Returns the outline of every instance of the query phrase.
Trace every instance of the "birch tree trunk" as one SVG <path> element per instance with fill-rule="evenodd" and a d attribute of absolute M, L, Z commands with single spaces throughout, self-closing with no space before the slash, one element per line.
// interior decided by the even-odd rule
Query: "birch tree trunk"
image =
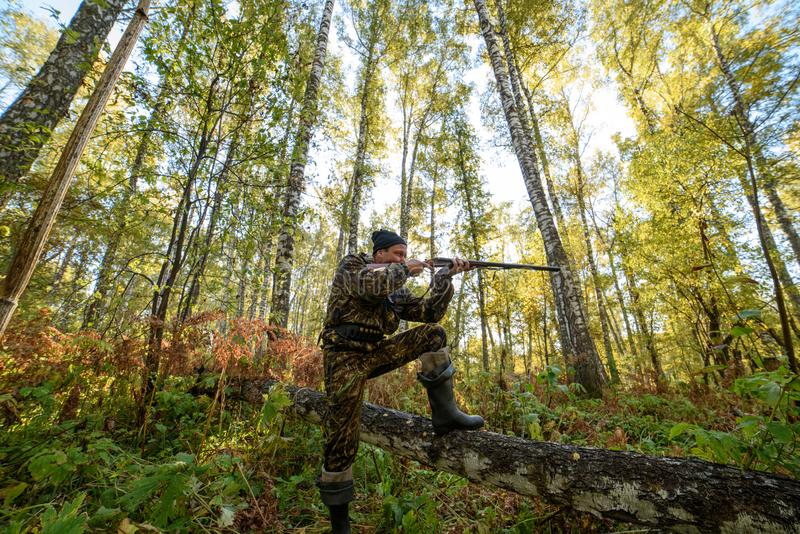
<path fill-rule="evenodd" d="M 733 73 L 729 60 L 723 53 L 719 38 L 719 33 L 715 28 L 709 21 L 714 51 L 721 70 L 734 102 L 733 113 L 745 140 L 745 157 L 753 161 L 760 179 L 760 184 L 766 191 L 768 199 L 771 203 L 780 227 L 785 234 L 792 250 L 796 262 L 800 267 L 800 238 L 790 218 L 785 205 L 777 192 L 773 177 L 758 139 L 756 128 L 750 116 L 748 107 L 745 102 L 740 85 Z"/>
<path fill-rule="evenodd" d="M 657 385 L 662 386 L 666 381 L 666 377 L 663 370 L 653 334 L 649 326 L 641 305 L 641 300 L 635 278 L 632 271 L 623 257 L 622 262 L 623 271 L 631 298 L 631 306 L 633 310 L 634 319 L 646 352 L 650 359 L 655 379 Z"/>
<path fill-rule="evenodd" d="M 570 333 L 571 350 L 568 356 L 570 365 L 574 370 L 574 380 L 582 385 L 590 396 L 600 396 L 607 380 L 594 343 L 589 331 L 587 316 L 579 294 L 580 289 L 570 268 L 567 256 L 549 208 L 536 163 L 535 155 L 521 125 L 513 97 L 509 88 L 508 78 L 486 4 L 484 0 L 473 0 L 479 19 L 480 25 L 495 76 L 500 97 L 515 151 L 543 240 L 548 263 L 561 268 L 557 282 L 558 290 L 555 297 L 564 299 L 564 309 Z"/>
<path fill-rule="evenodd" d="M 790 368 L 794 373 L 800 372 L 795 356 L 791 331 L 780 279 L 774 262 L 771 256 L 773 251 L 779 256 L 778 248 L 771 248 L 766 235 L 766 223 L 760 208 L 758 196 L 758 179 L 755 168 L 758 163 L 756 155 L 760 152 L 754 126 L 751 121 L 737 82 L 734 77 L 727 59 L 722 52 L 718 33 L 713 24 L 709 20 L 709 25 L 714 49 L 721 69 L 734 98 L 733 112 L 742 131 L 744 144 L 742 155 L 744 156 L 750 180 L 753 207 L 757 231 L 765 259 L 772 279 L 776 302 L 780 318 L 784 348 L 787 354 Z M 783 229 L 787 234 L 795 254 L 796 260 L 800 263 L 800 240 L 791 224 L 786 218 L 787 225 Z M 758 170 L 763 183 L 767 169 L 762 167 Z M 778 210 L 785 211 L 780 201 Z M 779 201 L 776 191 L 774 197 Z"/>
<path fill-rule="evenodd" d="M 64 251 L 62 260 L 59 264 L 58 268 L 53 279 L 50 291 L 48 292 L 48 296 L 55 296 L 59 290 L 66 271 L 71 262 L 76 244 L 75 240 L 70 240 L 65 251 Z"/>
<path fill-rule="evenodd" d="M 16 184 L 30 169 L 44 144 L 48 142 L 55 127 L 65 116 L 87 73 L 91 69 L 108 34 L 127 0 L 108 0 L 101 2 L 93 0 L 84 0 L 44 64 L 18 97 L 3 113 L 0 119 L 0 174 L 6 182 L 4 186 Z M 0 211 L 4 208 L 12 193 L 4 188 L 0 193 Z"/>
<path fill-rule="evenodd" d="M 225 161 L 217 179 L 209 221 L 204 241 L 200 251 L 199 263 L 191 276 L 191 280 L 183 309 L 178 313 L 180 321 L 186 321 L 192 313 L 193 307 L 198 300 L 200 292 L 200 282 L 204 274 L 221 214 L 223 200 L 225 196 L 227 187 L 228 173 L 233 163 L 238 148 L 240 132 L 237 130 L 228 148 Z"/>
<path fill-rule="evenodd" d="M 7 275 L 0 288 L 0 337 L 1 339 L 21 296 L 26 288 L 42 252 L 83 152 L 131 52 L 135 45 L 139 34 L 146 23 L 150 0 L 140 0 L 134 16 L 113 53 L 94 91 L 82 113 L 67 143 L 34 214 L 25 231 L 19 247 L 15 252 Z"/>
<path fill-rule="evenodd" d="M 175 212 L 169 243 L 157 280 L 152 297 L 149 334 L 143 371 L 143 393 L 140 399 L 140 422 L 146 422 L 146 409 L 155 390 L 155 385 L 159 370 L 162 344 L 167 314 L 174 287 L 187 258 L 187 233 L 189 233 L 190 214 L 192 210 L 192 194 L 201 166 L 208 157 L 213 135 L 224 111 L 216 109 L 215 98 L 218 92 L 219 74 L 210 81 L 202 114 L 198 121 L 200 123 L 197 147 L 193 152 L 193 160 L 187 173 L 180 200 Z"/>
<path fill-rule="evenodd" d="M 304 172 L 307 161 L 309 148 L 318 114 L 318 94 L 323 72 L 328 42 L 328 37 L 335 0 L 326 0 L 319 28 L 313 62 L 306 87 L 303 104 L 299 119 L 298 129 L 292 153 L 292 158 L 283 210 L 281 229 L 277 240 L 275 266 L 273 276 L 273 292 L 270 310 L 270 322 L 285 327 L 288 321 L 291 286 L 291 276 L 294 258 L 294 237 L 302 192 L 305 187 Z"/>
<path fill-rule="evenodd" d="M 458 146 L 456 155 L 458 168 L 462 184 L 462 198 L 468 221 L 473 256 L 479 259 L 482 255 L 478 239 L 477 215 L 473 199 L 472 185 L 469 180 L 467 165 L 464 159 L 464 148 L 462 144 L 462 133 L 458 134 Z M 488 330 L 485 306 L 485 289 L 482 269 L 477 269 L 477 288 L 480 320 L 481 324 L 482 369 L 489 372 L 489 351 L 487 341 Z"/>
<path fill-rule="evenodd" d="M 586 201 L 585 194 L 586 184 L 585 175 L 580 156 L 579 132 L 575 125 L 569 105 L 565 95 L 564 103 L 569 120 L 569 126 L 571 130 L 571 153 L 577 180 L 577 189 L 576 193 L 578 208 L 587 256 L 593 283 L 595 295 L 597 302 L 603 341 L 608 367 L 612 382 L 619 383 L 619 375 L 614 358 L 610 337 L 607 311 L 605 305 L 603 292 L 600 283 L 600 277 L 594 254 L 586 211 Z"/>
<path fill-rule="evenodd" d="M 505 56 L 512 92 L 522 127 L 531 150 L 537 150 L 541 161 L 537 162 L 537 152 L 532 154 L 535 163 L 540 163 L 545 179 L 549 196 L 556 218 L 558 229 L 566 235 L 566 225 L 558 196 L 550 173 L 549 166 L 542 139 L 530 92 L 525 85 L 513 51 L 511 45 L 506 24 L 506 19 L 502 0 L 496 2 L 501 35 L 504 47 Z M 559 328 L 559 338 L 567 360 L 566 354 L 571 348 L 563 302 L 558 296 L 558 283 L 556 279 L 559 274 L 549 273 L 550 284 L 555 296 L 556 315 Z M 529 116 L 532 124 L 528 121 Z"/>
<path fill-rule="evenodd" d="M 402 78 L 402 87 L 400 99 L 403 119 L 403 127 L 401 165 L 401 189 L 400 194 L 401 208 L 399 226 L 399 234 L 402 238 L 407 240 L 408 236 L 408 213 L 406 213 L 406 197 L 410 195 L 410 184 L 408 183 L 407 168 L 407 163 L 414 113 L 414 104 L 411 94 L 411 74 L 406 72 Z"/>
<path fill-rule="evenodd" d="M 600 276 L 595 259 L 585 212 L 586 208 L 581 185 L 578 192 L 578 202 L 585 243 L 598 309 L 605 352 L 608 366 L 612 382 L 619 382 L 619 376 L 611 345 L 609 320 L 602 288 L 600 282 Z M 577 173 L 581 174 L 580 169 Z"/>
<path fill-rule="evenodd" d="M 438 168 L 433 170 L 432 179 L 432 186 L 430 206 L 429 217 L 430 234 L 429 235 L 429 257 L 433 258 L 437 256 L 436 235 L 435 228 L 436 230 L 436 199 L 438 175 Z"/>

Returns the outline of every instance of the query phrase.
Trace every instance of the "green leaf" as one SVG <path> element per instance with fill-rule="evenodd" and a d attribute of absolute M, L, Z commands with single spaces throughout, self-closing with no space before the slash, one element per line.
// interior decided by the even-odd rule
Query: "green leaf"
<path fill-rule="evenodd" d="M 739 337 L 750 334 L 754 331 L 752 328 L 746 326 L 736 325 L 731 329 L 730 334 L 734 337 Z"/>
<path fill-rule="evenodd" d="M 120 508 L 106 508 L 105 506 L 101 506 L 91 517 L 89 521 L 91 526 L 98 527 L 105 525 L 119 516 L 122 512 Z"/>
<path fill-rule="evenodd" d="M 118 501 L 130 512 L 134 511 L 140 507 L 143 503 L 151 497 L 151 496 L 168 477 L 166 476 L 153 476 L 149 477 L 145 477 L 135 481 L 125 494 Z"/>
<path fill-rule="evenodd" d="M 176 475 L 171 476 L 163 493 L 158 500 L 158 505 L 154 514 L 154 522 L 156 526 L 162 527 L 166 527 L 170 520 L 180 515 L 186 508 L 179 503 L 184 494 L 184 491 L 188 489 L 186 484 L 188 477 L 185 475 Z"/>
<path fill-rule="evenodd" d="M 782 389 L 778 383 L 770 381 L 762 385 L 758 390 L 762 397 L 765 402 L 771 406 L 775 406 L 778 402 L 782 394 Z"/>
<path fill-rule="evenodd" d="M 265 401 L 261 412 L 260 425 L 266 425 L 286 407 L 290 406 L 292 402 L 285 391 L 281 388 L 273 388 L 268 395 L 264 396 Z"/>
<path fill-rule="evenodd" d="M 0 490 L 0 494 L 4 499 L 4 506 L 9 507 L 17 497 L 23 493 L 28 486 L 28 484 L 24 482 L 18 482 L 18 483 L 8 486 Z"/>
<path fill-rule="evenodd" d="M 417 521 L 416 514 L 415 510 L 411 509 L 405 513 L 402 519 L 402 526 L 404 532 L 411 532 L 416 531 Z"/>
<path fill-rule="evenodd" d="M 772 436 L 775 438 L 775 441 L 781 444 L 788 445 L 792 443 L 794 439 L 794 432 L 790 426 L 776 421 L 766 423 L 767 428 Z"/>
<path fill-rule="evenodd" d="M 78 514 L 86 495 L 85 493 L 81 493 L 71 501 L 66 503 L 63 507 L 61 511 L 56 514 L 55 510 L 51 507 L 42 515 L 42 529 L 41 534 L 82 534 L 86 531 L 88 516 L 84 513 Z"/>
<path fill-rule="evenodd" d="M 671 440 L 684 433 L 694 428 L 694 425 L 687 423 L 678 423 L 671 428 L 669 432 L 669 439 Z"/>
<path fill-rule="evenodd" d="M 752 438 L 759 430 L 763 421 L 763 416 L 747 415 L 737 419 L 738 429 L 748 438 Z"/>
<path fill-rule="evenodd" d="M 61 466 L 67 463 L 67 456 L 63 451 L 57 450 L 44 452 L 32 459 L 29 464 L 28 469 L 35 481 L 41 481 L 54 475 L 59 475 L 62 471 Z"/>

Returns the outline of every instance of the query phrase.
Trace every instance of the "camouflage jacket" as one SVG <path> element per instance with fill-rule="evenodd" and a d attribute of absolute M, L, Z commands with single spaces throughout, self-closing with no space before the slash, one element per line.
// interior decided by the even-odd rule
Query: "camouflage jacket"
<path fill-rule="evenodd" d="M 407 266 L 397 263 L 374 269 L 366 269 L 367 265 L 373 262 L 372 256 L 363 253 L 343 257 L 335 273 L 331 288 L 322 335 L 323 347 L 334 345 L 342 349 L 348 346 L 354 350 L 371 350 L 368 343 L 360 342 L 347 342 L 332 329 L 343 324 L 357 324 L 379 330 L 386 336 L 396 331 L 401 320 L 430 323 L 437 322 L 444 316 L 454 291 L 450 275 L 441 271 L 436 273 L 431 287 L 424 297 L 415 297 L 404 285 L 410 275 Z"/>

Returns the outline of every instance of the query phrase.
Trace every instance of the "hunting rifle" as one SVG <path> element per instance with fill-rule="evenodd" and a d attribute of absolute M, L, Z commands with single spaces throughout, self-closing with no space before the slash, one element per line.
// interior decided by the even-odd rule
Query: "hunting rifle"
<path fill-rule="evenodd" d="M 556 272 L 560 272 L 560 268 L 555 266 L 544 266 L 527 264 L 507 263 L 495 262 L 476 260 L 463 260 L 468 262 L 471 267 L 489 269 L 521 269 Z M 434 267 L 450 267 L 454 261 L 450 258 L 442 257 L 433 257 L 430 261 Z"/>
<path fill-rule="evenodd" d="M 560 272 L 560 268 L 555 266 L 546 266 L 527 264 L 508 263 L 484 261 L 480 260 L 471 260 L 463 259 L 470 264 L 471 268 L 478 268 L 490 270 L 524 269 L 531 270 L 555 272 Z M 432 268 L 441 267 L 450 267 L 453 263 L 453 259 L 444 257 L 435 257 L 426 261 Z M 367 269 L 379 269 L 387 267 L 390 264 L 384 263 L 372 263 L 367 265 Z"/>

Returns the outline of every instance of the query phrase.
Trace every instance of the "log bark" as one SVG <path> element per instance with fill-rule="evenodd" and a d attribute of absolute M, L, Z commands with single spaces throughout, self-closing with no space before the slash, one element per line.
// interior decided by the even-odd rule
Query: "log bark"
<path fill-rule="evenodd" d="M 733 533 L 800 532 L 800 481 L 779 475 L 741 469 L 693 459 L 652 457 L 636 453 L 532 441 L 485 431 L 455 431 L 443 437 L 435 437 L 430 419 L 364 403 L 361 419 L 361 441 L 433 468 L 459 475 L 479 484 L 488 484 L 604 518 L 683 532 L 729 532 Z M 292 412 L 307 422 L 318 423 L 325 406 L 324 395 L 311 389 L 285 386 L 293 401 Z M 243 380 L 233 384 L 234 395 L 254 404 L 262 404 L 263 394 L 277 382 L 265 380 Z"/>

